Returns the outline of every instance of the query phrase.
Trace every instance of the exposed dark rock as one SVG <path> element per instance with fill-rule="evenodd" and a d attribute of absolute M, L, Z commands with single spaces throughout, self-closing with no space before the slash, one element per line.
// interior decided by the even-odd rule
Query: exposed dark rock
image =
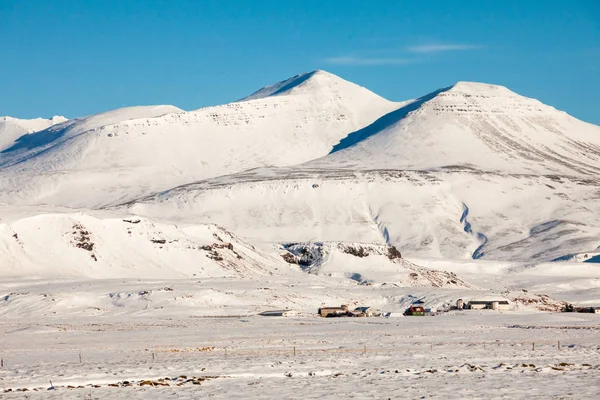
<path fill-rule="evenodd" d="M 388 255 L 387 255 L 390 260 L 401 258 L 402 258 L 400 251 L 394 246 L 391 246 L 391 244 L 388 248 Z"/>
<path fill-rule="evenodd" d="M 293 254 L 288 252 L 281 255 L 281 256 L 285 262 L 292 264 L 298 264 L 298 258 L 294 255 Z"/>
<path fill-rule="evenodd" d="M 344 253 L 350 254 L 361 258 L 369 256 L 369 253 L 361 246 L 354 247 L 352 246 L 348 246 L 350 247 L 346 247 L 343 249 Z"/>

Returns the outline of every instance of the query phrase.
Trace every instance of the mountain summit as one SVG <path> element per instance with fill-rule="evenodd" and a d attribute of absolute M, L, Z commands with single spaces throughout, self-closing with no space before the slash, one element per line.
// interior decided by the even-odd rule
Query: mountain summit
<path fill-rule="evenodd" d="M 317 70 L 300 74 L 290 78 L 262 88 L 239 101 L 248 101 L 252 100 L 278 96 L 303 95 L 352 99 L 358 100 L 363 99 L 373 101 L 385 101 L 384 99 L 367 89 L 363 87 L 343 79 L 338 76 L 323 70 Z"/>
<path fill-rule="evenodd" d="M 508 173 L 548 173 L 600 175 L 600 127 L 580 121 L 537 100 L 518 95 L 502 86 L 471 82 L 459 82 L 454 85 L 428 94 L 401 108 L 385 115 L 371 125 L 350 134 L 336 145 L 329 156 L 313 163 L 313 167 L 322 166 L 367 169 L 428 169 L 452 166 L 463 166 Z"/>

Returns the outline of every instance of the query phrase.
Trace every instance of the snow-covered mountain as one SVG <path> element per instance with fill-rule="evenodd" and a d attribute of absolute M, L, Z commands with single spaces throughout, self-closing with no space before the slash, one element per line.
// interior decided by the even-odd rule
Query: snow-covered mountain
<path fill-rule="evenodd" d="M 410 256 L 538 261 L 547 261 L 595 251 L 600 245 L 600 184 L 596 176 L 600 170 L 600 128 L 500 86 L 479 83 L 461 82 L 411 101 L 392 103 L 361 87 L 323 71 L 314 71 L 268 86 L 237 102 L 186 112 L 170 106 L 128 108 L 69 121 L 22 137 L 0 155 L 0 201 L 9 206 L 113 207 L 117 213 L 134 213 L 167 223 L 214 223 L 256 242 L 282 243 L 305 242 L 356 242 L 395 246 Z"/>
<path fill-rule="evenodd" d="M 337 145 L 330 156 L 311 165 L 328 168 L 377 169 L 428 169 L 452 166 L 462 166 L 504 173 L 562 174 L 575 175 L 596 175 L 600 173 L 600 127 L 580 121 L 537 100 L 520 96 L 504 87 L 480 83 L 460 82 L 453 86 L 433 92 L 402 108 L 392 112 L 360 131 L 352 133 Z"/>
<path fill-rule="evenodd" d="M 20 119 L 6 116 L 4 117 L 0 117 L 0 152 L 12 146 L 17 139 L 24 135 L 42 130 L 59 123 L 67 121 L 66 117 L 59 116 L 55 116 L 49 119 L 40 118 L 32 119 Z"/>
<path fill-rule="evenodd" d="M 323 71 L 315 71 L 276 85 L 279 90 L 262 89 L 249 100 L 186 112 L 170 106 L 127 108 L 71 121 L 19 139 L 16 144 L 1 153 L 0 202 L 36 204 L 45 203 L 78 207 L 93 207 L 126 201 L 152 192 L 165 190 L 177 185 L 263 166 L 289 166 L 327 155 L 347 133 L 367 126 L 382 115 L 403 105 L 385 100 L 366 89 Z"/>
<path fill-rule="evenodd" d="M 367 127 L 350 133 L 326 156 L 294 167 L 261 169 L 186 185 L 146 198 L 131 207 L 136 212 L 166 218 L 193 218 L 220 224 L 248 237 L 276 242 L 315 241 L 355 241 L 393 244 L 410 255 L 450 258 L 486 258 L 520 260 L 546 260 L 593 250 L 600 246 L 600 182 L 597 177 L 600 167 L 600 127 L 585 123 L 538 101 L 520 96 L 503 87 L 478 83 L 461 82 L 429 94 L 385 115 Z"/>

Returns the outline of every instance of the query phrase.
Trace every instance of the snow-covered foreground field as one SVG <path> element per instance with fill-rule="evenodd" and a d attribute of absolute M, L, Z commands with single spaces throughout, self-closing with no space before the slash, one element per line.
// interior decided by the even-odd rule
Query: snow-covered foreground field
<path fill-rule="evenodd" d="M 433 317 L 367 318 L 327 319 L 309 315 L 294 318 L 252 316 L 229 318 L 202 318 L 192 313 L 173 317 L 156 310 L 155 315 L 132 312 L 100 317 L 43 316 L 38 318 L 6 318 L 0 325 L 2 341 L 0 352 L 4 365 L 0 370 L 1 398 L 62 399 L 194 399 L 207 397 L 222 398 L 466 398 L 598 398 L 600 391 L 600 315 L 569 313 L 498 312 L 490 311 L 452 312 Z M 27 387 L 28 392 L 14 392 Z M 49 390 L 51 380 L 55 390 Z"/>

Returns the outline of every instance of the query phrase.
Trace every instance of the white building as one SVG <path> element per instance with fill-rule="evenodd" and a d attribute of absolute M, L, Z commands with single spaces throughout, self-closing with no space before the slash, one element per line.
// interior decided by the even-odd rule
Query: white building
<path fill-rule="evenodd" d="M 371 317 L 378 316 L 382 315 L 380 311 L 372 307 L 357 307 L 353 312 L 355 315 L 360 314 L 360 316 Z"/>
<path fill-rule="evenodd" d="M 510 310 L 510 303 L 506 300 L 472 300 L 467 303 L 467 309 L 478 310 L 484 309 L 501 310 Z"/>
<path fill-rule="evenodd" d="M 286 309 L 288 310 L 273 310 L 265 311 L 258 314 L 261 316 L 276 316 L 285 317 L 298 316 L 298 312 L 297 311 Z"/>

